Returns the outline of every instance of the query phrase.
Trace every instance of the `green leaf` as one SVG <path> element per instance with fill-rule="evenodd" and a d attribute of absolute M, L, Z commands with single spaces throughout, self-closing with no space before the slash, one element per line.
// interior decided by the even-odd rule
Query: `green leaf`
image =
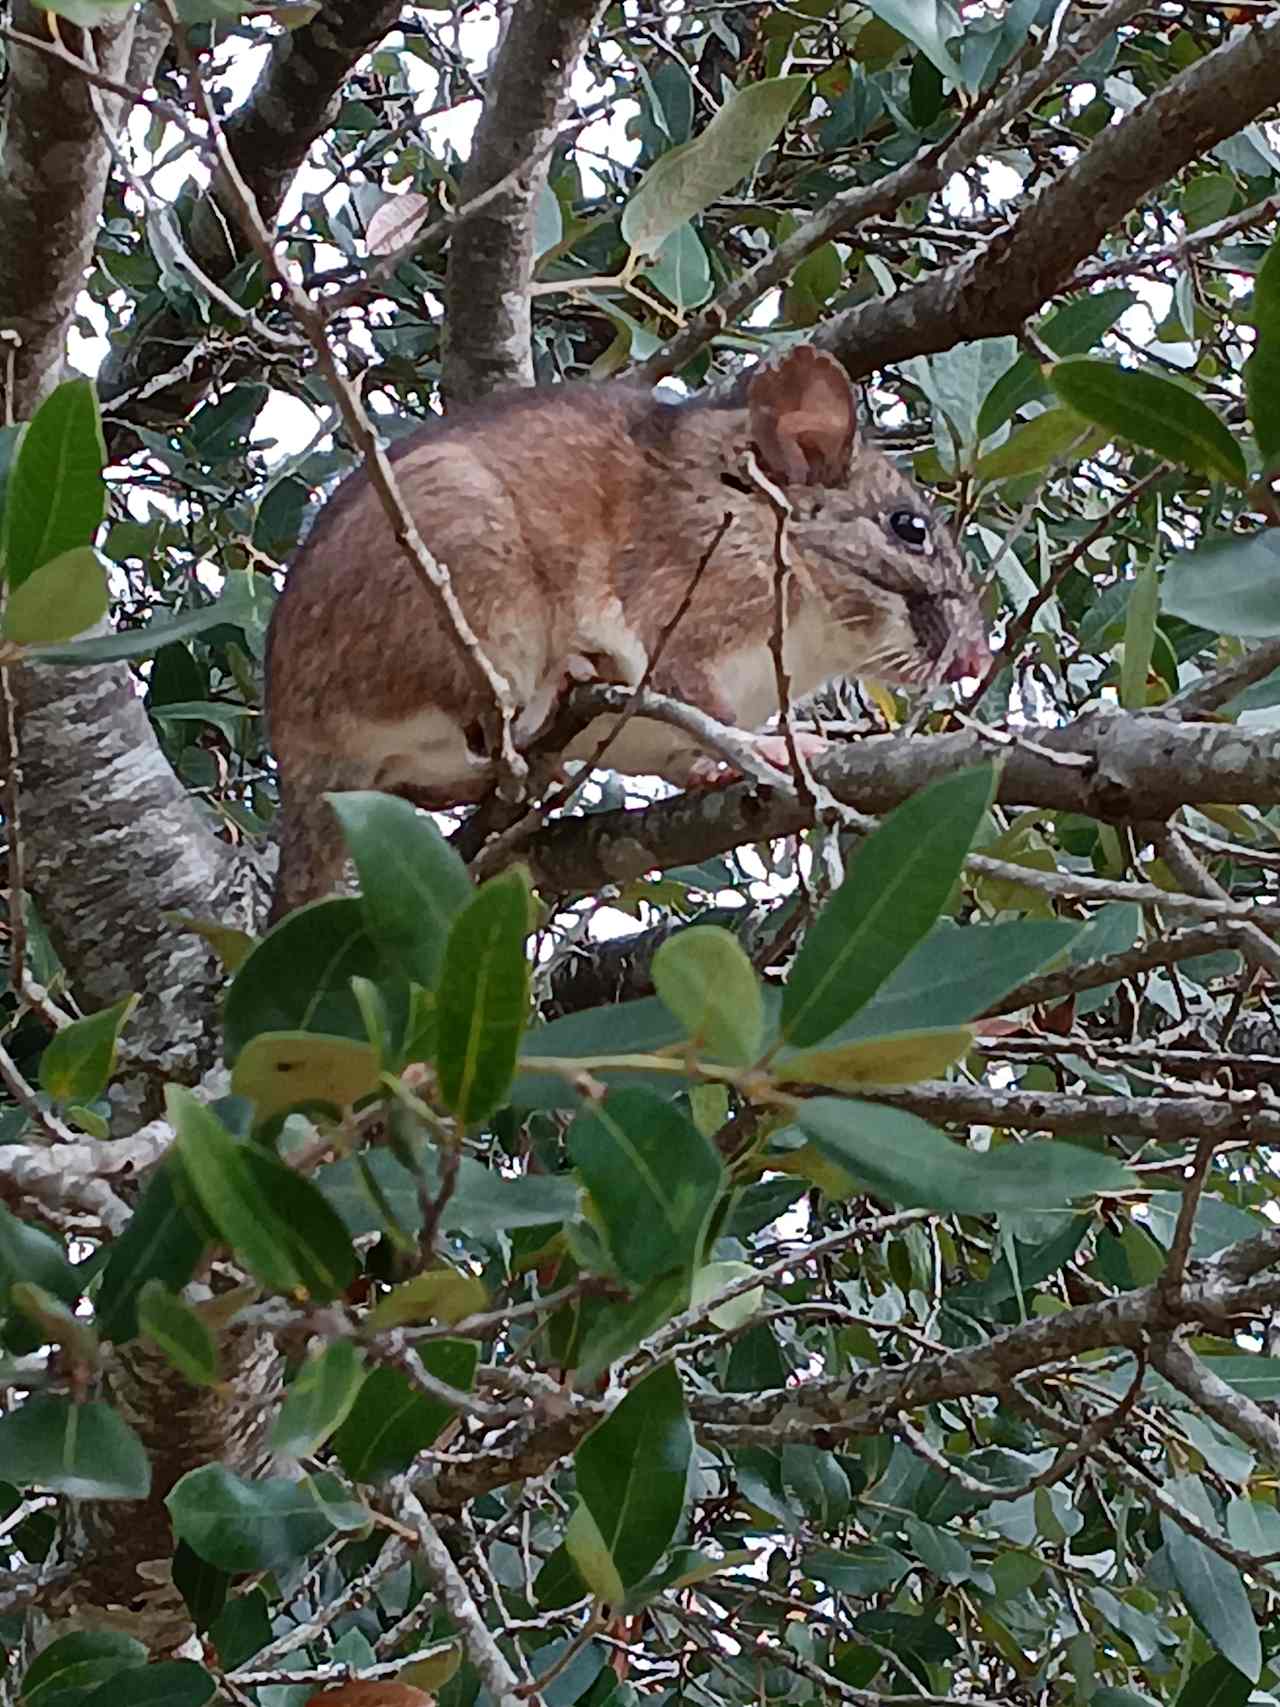
<path fill-rule="evenodd" d="M 891 812 L 854 855 L 845 881 L 807 932 L 783 996 L 782 1033 L 789 1042 L 799 1047 L 824 1040 L 861 1008 L 929 930 L 946 901 L 995 790 L 994 770 L 983 765 L 932 784 Z"/>
<path fill-rule="evenodd" d="M 719 926 L 693 926 L 669 937 L 653 955 L 652 978 L 659 997 L 682 1024 L 695 1049 L 705 1051 L 711 1058 L 743 1066 L 755 1060 L 760 1052 L 764 1028 L 764 1006 L 759 983 L 753 966 L 735 936 Z"/>
<path fill-rule="evenodd" d="M 62 382 L 41 405 L 23 435 L 9 480 L 5 537 L 6 575 L 11 595 L 37 569 L 68 552 L 90 545 L 105 512 L 105 486 L 102 475 L 106 454 L 95 392 L 91 380 L 79 378 Z"/>
<path fill-rule="evenodd" d="M 577 1207 L 578 1185 L 570 1174 L 504 1178 L 500 1173 L 464 1155 L 458 1169 L 456 1188 L 441 1209 L 440 1230 L 459 1232 L 484 1243 L 494 1243 L 500 1234 L 531 1227 L 552 1227 L 571 1218 Z M 327 1200 L 339 1208 L 350 1231 L 356 1234 L 385 1229 L 388 1210 L 410 1233 L 422 1225 L 421 1179 L 384 1150 L 330 1164 L 316 1173 Z M 420 1159 L 428 1193 L 439 1193 L 438 1171 L 430 1154 Z"/>
<path fill-rule="evenodd" d="M 274 593 L 268 577 L 250 572 L 232 571 L 227 573 L 223 591 L 218 601 L 174 618 L 157 620 L 144 627 L 55 646 L 33 647 L 30 656 L 40 662 L 80 666 L 98 663 L 129 661 L 147 657 L 169 644 L 190 639 L 217 627 L 240 627 L 253 633 L 265 627 Z"/>
<path fill-rule="evenodd" d="M 780 1083 L 813 1083 L 844 1090 L 870 1085 L 899 1086 L 939 1076 L 967 1053 L 973 1042 L 973 1032 L 965 1026 L 907 1032 L 897 1036 L 866 1039 L 780 1055 L 774 1063 L 773 1076 Z"/>
<path fill-rule="evenodd" d="M 92 1693 L 76 1707 L 202 1707 L 215 1696 L 217 1686 L 215 1679 L 200 1665 L 190 1660 L 169 1660 L 155 1663 L 117 1675 Z"/>
<path fill-rule="evenodd" d="M 1021 983 L 1069 950 L 1087 927 L 1065 922 L 1030 920 L 988 925 L 958 926 L 944 918 L 920 942 L 847 1026 L 842 1027 L 827 1043 L 908 1032 L 926 1016 L 931 1026 L 949 1028 L 981 1017 Z"/>
<path fill-rule="evenodd" d="M 1001 481 L 1039 471 L 1071 456 L 1077 460 L 1102 446 L 1106 441 L 1093 426 L 1073 410 L 1060 407 L 1048 409 L 1029 420 L 1015 425 L 1006 442 L 979 458 L 973 472 L 980 480 Z"/>
<path fill-rule="evenodd" d="M 0 1204 L 0 1306 L 4 1305 L 9 1287 L 16 1282 L 34 1283 L 66 1304 L 73 1305 L 80 1296 L 81 1284 L 60 1243 L 42 1229 L 26 1224 Z"/>
<path fill-rule="evenodd" d="M 363 1354 L 350 1339 L 337 1339 L 309 1357 L 290 1384 L 272 1432 L 271 1443 L 273 1452 L 298 1458 L 311 1456 L 346 1419 L 357 1399 L 365 1377 Z"/>
<path fill-rule="evenodd" d="M 1076 411 L 1120 437 L 1173 462 L 1243 487 L 1247 482 L 1247 471 L 1240 447 L 1219 417 L 1186 386 L 1150 371 L 1124 368 L 1116 364 L 1079 357 L 1059 361 L 1050 372 L 1050 381 L 1057 394 Z"/>
<path fill-rule="evenodd" d="M 947 38 L 961 35 L 962 27 L 952 7 L 943 0 L 867 0 L 868 9 L 922 51 L 939 72 L 959 88 L 966 87 L 965 77 L 947 45 Z"/>
<path fill-rule="evenodd" d="M 698 136 L 660 156 L 650 167 L 628 201 L 622 215 L 621 235 L 633 252 L 655 256 L 668 236 L 749 175 L 777 138 L 808 79 L 801 74 L 755 81 L 732 95 Z"/>
<path fill-rule="evenodd" d="M 804 1553 L 800 1567 L 803 1575 L 835 1591 L 865 1599 L 891 1588 L 912 1568 L 909 1560 L 893 1547 L 878 1543 L 867 1543 L 835 1551 L 823 1548 L 814 1548 Z"/>
<path fill-rule="evenodd" d="M 368 1372 L 351 1410 L 333 1438 L 332 1449 L 353 1481 L 373 1481 L 404 1470 L 423 1449 L 431 1444 L 456 1412 L 451 1404 L 416 1390 L 400 1370 L 381 1366 Z M 417 1348 L 427 1372 L 461 1392 L 472 1387 L 479 1347 L 472 1341 L 454 1339 L 425 1342 Z"/>
<path fill-rule="evenodd" d="M 606 1005 L 563 1016 L 547 1024 L 533 1027 L 526 1033 L 522 1054 L 529 1059 L 587 1060 L 594 1056 L 617 1053 L 618 1038 L 625 1037 L 628 1054 L 657 1052 L 682 1042 L 684 1029 L 658 997 L 649 997 L 636 1001 Z M 578 1109 L 582 1098 L 564 1073 L 521 1072 L 512 1087 L 510 1102 L 520 1109 Z M 592 1075 L 608 1086 L 645 1087 L 668 1095 L 676 1082 L 671 1074 L 592 1067 Z"/>
<path fill-rule="evenodd" d="M 652 265 L 644 270 L 645 279 L 680 310 L 698 307 L 710 297 L 713 287 L 709 259 L 699 236 L 691 223 L 686 222 L 670 233 L 661 246 Z"/>
<path fill-rule="evenodd" d="M 237 1142 L 208 1107 L 181 1086 L 166 1086 L 166 1110 L 178 1136 L 177 1149 L 186 1175 L 211 1222 L 261 1282 L 273 1290 L 327 1301 L 340 1295 L 354 1278 L 358 1264 L 344 1225 L 317 1188 L 261 1147 Z"/>
<path fill-rule="evenodd" d="M 603 1423 L 588 1435 L 575 1454 L 579 1494 L 591 1514 L 622 1584 L 627 1588 L 640 1581 L 657 1562 L 673 1538 L 684 1509 L 694 1440 L 676 1367 L 668 1363 L 638 1383 Z"/>
<path fill-rule="evenodd" d="M 1170 1567 L 1192 1617 L 1221 1655 L 1256 1684 L 1262 1669 L 1262 1654 L 1259 1634 L 1246 1587 L 1238 1569 L 1162 1513 L 1160 1523 Z"/>
<path fill-rule="evenodd" d="M 1081 1196 L 1132 1189 L 1133 1178 L 1120 1162 L 1070 1144 L 1046 1142 L 1007 1145 L 986 1154 L 970 1151 L 908 1112 L 860 1102 L 822 1098 L 807 1101 L 797 1110 L 796 1122 L 823 1154 L 868 1191 L 893 1203 L 975 1215 L 1058 1208 Z"/>
<path fill-rule="evenodd" d="M 1121 703 L 1126 710 L 1140 710 L 1146 707 L 1148 675 L 1150 671 L 1155 635 L 1155 625 L 1160 596 L 1154 563 L 1149 563 L 1137 574 L 1127 605 L 1120 693 Z"/>
<path fill-rule="evenodd" d="M 99 1402 L 78 1405 L 62 1397 L 28 1397 L 19 1408 L 0 1418 L 0 1459 L 6 1479 L 20 1486 L 37 1486 L 81 1500 L 138 1500 L 148 1496 L 151 1474 L 146 1452 L 136 1434 L 109 1405 Z"/>
<path fill-rule="evenodd" d="M 137 1301 L 139 1331 L 160 1349 L 179 1372 L 195 1385 L 214 1385 L 222 1378 L 216 1338 L 199 1313 L 179 1297 L 167 1290 L 158 1280 L 151 1279 L 140 1289 Z"/>
<path fill-rule="evenodd" d="M 364 919 L 369 934 L 389 963 L 426 990 L 435 990 L 450 926 L 476 893 L 465 866 L 429 817 L 404 801 L 371 791 L 332 794 L 328 798 L 338 818 L 360 878 Z"/>
<path fill-rule="evenodd" d="M 520 1042 L 529 1014 L 529 967 L 525 944 L 529 926 L 529 889 L 526 874 L 517 867 L 485 883 L 455 920 L 449 932 L 437 995 L 437 1071 L 443 1100 L 465 1125 L 471 1125 L 504 1104 L 512 1081 Z"/>
<path fill-rule="evenodd" d="M 136 1303 L 141 1290 L 148 1280 L 155 1279 L 171 1291 L 177 1291 L 191 1279 L 206 1244 L 204 1229 L 194 1223 L 176 1197 L 173 1182 L 176 1159 L 166 1158 L 151 1176 L 122 1236 L 111 1245 L 97 1299 L 96 1324 L 102 1337 L 122 1345 L 137 1334 Z"/>
<path fill-rule="evenodd" d="M 1265 470 L 1272 469 L 1280 457 L 1280 240 L 1279 236 L 1272 244 L 1255 278 L 1252 306 L 1256 338 L 1254 350 L 1243 369 L 1249 416 Z"/>
<path fill-rule="evenodd" d="M 57 1638 L 41 1651 L 26 1670 L 22 1680 L 22 1700 L 31 1707 L 56 1696 L 64 1699 L 96 1687 L 113 1676 L 145 1664 L 148 1656 L 145 1644 L 119 1632 L 82 1630 Z"/>
<path fill-rule="evenodd" d="M 1245 637 L 1268 638 L 1280 635 L 1280 531 L 1268 529 L 1244 537 L 1215 541 L 1174 557 L 1161 580 L 1161 607 L 1166 613 L 1218 633 Z"/>
<path fill-rule="evenodd" d="M 1128 289 L 1110 289 L 1077 298 L 1048 318 L 1038 330 L 1039 339 L 1057 356 L 1082 354 L 1089 350 L 1138 298 Z M 979 411 L 977 430 L 980 438 L 989 437 L 1024 404 L 1043 394 L 1046 388 L 1043 369 L 1028 353 L 1021 354 L 990 389 Z"/>
<path fill-rule="evenodd" d="M 107 562 L 93 546 L 80 545 L 37 567 L 20 585 L 10 590 L 5 606 L 3 626 L 4 637 L 14 644 L 39 646 L 68 640 L 97 624 L 108 609 Z"/>
<path fill-rule="evenodd" d="M 638 1285 L 672 1270 L 689 1270 L 702 1259 L 702 1247 L 711 1214 L 725 1186 L 724 1169 L 714 1149 L 683 1114 L 646 1090 L 630 1089 L 612 1092 L 601 1106 L 580 1114 L 568 1131 L 569 1154 L 587 1185 L 610 1251 L 623 1277 Z"/>
<path fill-rule="evenodd" d="M 292 913 L 265 936 L 241 965 L 228 990 L 224 1012 L 224 1050 L 228 1064 L 234 1067 L 248 1040 L 262 1033 L 305 1032 L 349 1037 L 368 1043 L 363 1014 L 350 986 L 353 976 L 377 982 L 386 975 L 377 946 L 368 931 L 360 901 L 341 897 L 317 901 Z"/>
<path fill-rule="evenodd" d="M 323 1105 L 341 1113 L 378 1088 L 380 1069 L 378 1050 L 354 1039 L 303 1032 L 268 1032 L 253 1037 L 239 1053 L 232 1076 L 232 1091 L 253 1101 L 260 1122 L 286 1110 L 307 1105 Z"/>
<path fill-rule="evenodd" d="M 1226 1659 L 1215 1656 L 1199 1666 L 1191 1673 L 1176 1699 L 1174 1707 L 1247 1707 L 1253 1692 L 1253 1683 Z"/>
<path fill-rule="evenodd" d="M 1280 1358 L 1245 1354 L 1206 1357 L 1203 1361 L 1210 1370 L 1238 1391 L 1259 1402 L 1273 1402 L 1280 1399 Z M 1193 1255 L 1200 1255 L 1195 1250 L 1193 1240 Z M 1275 1548 L 1280 1551 L 1280 1539 Z"/>
<path fill-rule="evenodd" d="M 176 1533 L 199 1557 L 229 1573 L 270 1570 L 297 1562 L 330 1537 L 334 1527 L 310 1479 L 265 1478 L 249 1481 L 218 1464 L 208 1464 L 182 1475 L 164 1500 Z"/>
<path fill-rule="evenodd" d="M 563 1546 L 567 1556 L 582 1583 L 603 1603 L 614 1606 L 621 1604 L 626 1597 L 626 1586 L 618 1572 L 607 1544 L 588 1506 L 579 1500 L 566 1527 Z M 544 1594 L 548 1585 L 543 1585 L 540 1572 L 539 1585 Z"/>
<path fill-rule="evenodd" d="M 138 999 L 136 995 L 129 995 L 106 1009 L 72 1022 L 55 1033 L 46 1045 L 41 1057 L 39 1072 L 40 1083 L 50 1097 L 59 1102 L 92 1102 L 103 1094 L 115 1069 L 116 1048 L 120 1034 Z"/>

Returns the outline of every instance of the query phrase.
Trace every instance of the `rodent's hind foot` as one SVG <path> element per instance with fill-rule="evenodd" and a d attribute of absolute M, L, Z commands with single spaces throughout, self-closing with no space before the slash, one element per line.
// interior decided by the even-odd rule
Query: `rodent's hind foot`
<path fill-rule="evenodd" d="M 741 772 L 716 756 L 709 754 L 698 754 L 689 761 L 684 787 L 691 789 L 727 785 L 741 778 Z M 755 736 L 751 743 L 754 752 L 767 764 L 788 776 L 792 771 L 791 756 L 785 736 Z M 798 753 L 807 760 L 828 752 L 830 744 L 825 738 L 809 732 L 795 732 L 793 737 Z"/>

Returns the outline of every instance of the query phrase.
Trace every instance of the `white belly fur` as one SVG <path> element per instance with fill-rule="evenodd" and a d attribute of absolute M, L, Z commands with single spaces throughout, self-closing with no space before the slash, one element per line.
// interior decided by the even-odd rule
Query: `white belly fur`
<path fill-rule="evenodd" d="M 380 788 L 408 785 L 441 790 L 473 780 L 485 766 L 469 751 L 461 724 L 442 711 L 432 708 L 393 723 L 360 722 L 349 729 L 347 748 L 349 756 L 363 763 Z"/>
<path fill-rule="evenodd" d="M 350 729 L 348 752 L 364 762 L 381 787 L 405 785 L 442 791 L 470 785 L 489 767 L 468 748 L 461 724 L 440 709 L 426 708 L 396 723 L 362 722 Z M 758 731 L 778 709 L 774 660 L 766 641 L 727 653 L 715 670 L 715 688 L 733 709 L 738 729 Z M 696 743 L 684 732 L 656 721 L 632 717 L 602 759 L 602 765 L 628 774 L 683 777 L 683 768 Z M 841 670 L 836 646 L 839 636 L 818 611 L 805 610 L 787 631 L 786 655 L 793 699 L 805 695 Z M 632 685 L 643 675 L 644 659 L 639 643 L 616 609 L 596 608 L 580 621 L 572 650 L 609 653 L 618 665 L 617 673 Z M 539 683 L 526 701 L 530 711 L 518 723 L 518 740 L 542 721 L 563 681 L 559 669 Z M 588 761 L 615 720 L 597 719 L 566 749 L 565 758 Z"/>

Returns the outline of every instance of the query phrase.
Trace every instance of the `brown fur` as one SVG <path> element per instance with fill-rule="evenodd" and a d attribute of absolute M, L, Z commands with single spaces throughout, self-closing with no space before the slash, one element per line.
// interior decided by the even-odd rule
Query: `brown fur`
<path fill-rule="evenodd" d="M 662 654 L 651 685 L 728 722 L 757 728 L 778 709 L 767 651 L 774 619 L 775 509 L 749 478 L 748 459 L 785 490 L 793 513 L 788 532 L 795 572 L 788 616 L 788 664 L 796 697 L 833 675 L 863 673 L 923 686 L 985 665 L 984 623 L 956 549 L 913 485 L 880 453 L 858 440 L 853 392 L 835 360 L 803 345 L 752 377 L 744 405 L 672 405 L 626 384 L 563 387 L 495 399 L 395 445 L 396 479 L 428 548 L 449 570 L 456 593 L 490 660 L 509 680 L 530 737 L 546 718 L 567 670 L 586 658 L 599 678 L 635 683 L 727 511 L 733 519 Z M 274 917 L 327 890 L 341 869 L 342 851 L 324 791 L 375 786 L 448 805 L 481 797 L 493 779 L 481 732 L 490 710 L 433 600 L 398 547 L 376 491 L 358 472 L 325 508 L 289 575 L 272 623 L 267 660 L 269 714 L 280 773 L 284 819 Z M 635 719 L 608 758 L 616 767 L 685 781 L 698 754 L 687 735 Z M 928 521 L 927 545 L 902 542 L 887 519 L 904 510 Z M 591 751 L 599 725 L 569 752 Z"/>

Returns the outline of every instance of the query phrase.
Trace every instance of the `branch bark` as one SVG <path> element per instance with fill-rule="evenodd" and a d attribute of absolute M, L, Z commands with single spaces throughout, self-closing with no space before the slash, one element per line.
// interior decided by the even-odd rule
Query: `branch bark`
<path fill-rule="evenodd" d="M 1265 808 L 1280 802 L 1280 751 L 1271 737 L 1226 725 L 1178 722 L 1168 717 L 1095 713 L 1057 730 L 1037 731 L 1035 748 L 1019 745 L 995 749 L 1004 757 L 997 793 L 1001 804 L 1071 811 L 1100 820 L 1163 819 L 1185 804 L 1255 804 Z M 538 833 L 528 852 L 539 883 L 557 894 L 591 891 L 655 870 L 697 862 L 745 843 L 795 834 L 810 826 L 812 815 L 801 802 L 760 787 L 740 783 L 729 788 L 686 793 L 641 809 L 624 809 L 562 820 Z M 884 813 L 930 782 L 991 758 L 994 750 L 979 731 L 923 737 L 876 736 L 843 746 L 813 762 L 814 778 L 840 802 L 863 812 Z"/>
<path fill-rule="evenodd" d="M 66 358 L 66 335 L 92 256 L 111 161 L 86 84 L 71 68 L 49 57 L 13 45 L 8 55 L 4 137 L 0 149 L 0 227 L 6 239 L 0 247 L 0 325 L 17 332 L 22 342 L 14 371 L 14 394 L 5 399 L 10 418 L 25 419 L 62 377 Z M 132 14 L 120 23 L 87 33 L 66 25 L 62 31 L 68 46 L 77 51 L 87 42 L 99 68 L 118 78 L 128 67 L 133 39 Z M 48 14 L 29 0 L 13 0 L 12 28 L 25 33 L 45 33 Z M 8 377 L 0 374 L 0 394 Z"/>
<path fill-rule="evenodd" d="M 533 385 L 531 304 L 528 288 L 532 269 L 535 209 L 547 176 L 549 152 L 564 112 L 569 85 L 603 0 L 517 0 L 488 76 L 485 102 L 461 184 L 462 200 L 472 199 L 515 172 L 513 185 L 461 224 L 451 240 L 446 286 L 446 341 L 441 386 L 449 401 L 472 402 L 499 385 Z"/>

